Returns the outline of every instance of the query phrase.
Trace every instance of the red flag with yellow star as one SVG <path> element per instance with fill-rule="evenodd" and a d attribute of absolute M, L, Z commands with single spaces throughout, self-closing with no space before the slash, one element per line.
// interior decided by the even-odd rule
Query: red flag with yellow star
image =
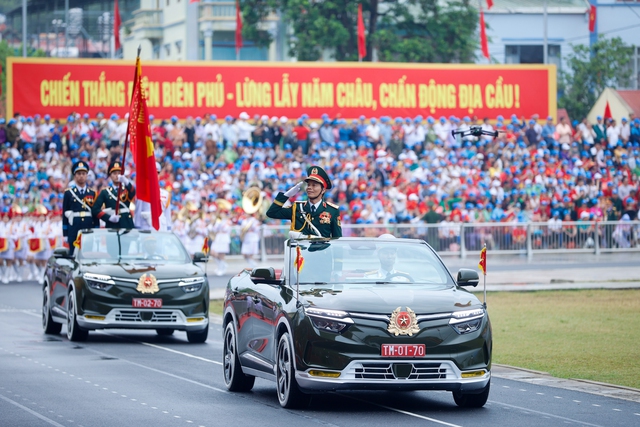
<path fill-rule="evenodd" d="M 297 270 L 298 274 L 301 271 L 304 265 L 304 259 L 302 255 L 301 250 L 299 246 L 297 246 L 296 249 L 296 258 L 295 263 Z"/>
<path fill-rule="evenodd" d="M 486 244 L 481 251 L 480 256 L 480 261 L 478 265 L 478 266 L 484 275 L 486 275 Z"/>
<path fill-rule="evenodd" d="M 81 239 L 82 233 L 78 233 L 76 240 L 73 242 L 73 246 L 78 249 L 81 249 Z"/>
<path fill-rule="evenodd" d="M 597 14 L 597 8 L 594 4 L 590 6 L 589 15 L 589 31 L 594 33 L 595 29 Z"/>
<path fill-rule="evenodd" d="M 208 256 L 210 248 L 209 242 L 209 238 L 207 237 L 205 237 L 201 251 L 207 256 Z"/>
<path fill-rule="evenodd" d="M 159 184 L 154 149 L 154 145 L 152 141 L 145 91 L 142 85 L 142 76 L 139 56 L 136 61 L 137 77 L 134 86 L 129 118 L 130 140 L 130 146 L 136 168 L 136 195 L 138 199 L 149 203 L 153 227 L 158 231 L 160 224 L 159 218 L 162 212 Z"/>

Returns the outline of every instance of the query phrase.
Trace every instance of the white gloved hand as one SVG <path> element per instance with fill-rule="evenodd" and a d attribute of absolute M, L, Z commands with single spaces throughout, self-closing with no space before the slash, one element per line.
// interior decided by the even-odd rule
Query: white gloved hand
<path fill-rule="evenodd" d="M 65 218 L 66 216 L 68 220 L 70 225 L 74 224 L 73 223 L 73 211 L 69 210 L 64 212 Z"/>
<path fill-rule="evenodd" d="M 121 174 L 118 177 L 118 182 L 119 182 L 125 185 L 125 186 L 129 185 L 130 181 L 128 178 Z"/>
<path fill-rule="evenodd" d="M 109 221 L 113 223 L 118 223 L 120 219 L 120 215 L 113 214 L 109 217 Z"/>
<path fill-rule="evenodd" d="M 288 197 L 289 198 L 294 196 L 301 190 L 302 186 L 305 183 L 302 181 L 298 183 L 293 187 L 285 192 L 284 195 Z"/>

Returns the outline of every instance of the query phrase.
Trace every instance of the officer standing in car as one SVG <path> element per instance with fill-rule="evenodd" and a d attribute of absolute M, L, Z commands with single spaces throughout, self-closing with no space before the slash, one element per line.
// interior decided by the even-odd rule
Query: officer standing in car
<path fill-rule="evenodd" d="M 303 181 L 307 182 L 307 201 L 297 201 L 289 207 L 285 207 L 285 203 L 299 192 L 302 186 L 302 181 L 284 193 L 280 192 L 266 213 L 268 217 L 276 219 L 291 219 L 291 231 L 314 237 L 341 237 L 342 233 L 339 208 L 340 207 L 323 199 L 326 190 L 332 189 L 332 185 L 328 175 L 321 166 L 310 166 L 307 171 L 307 178 Z"/>
<path fill-rule="evenodd" d="M 105 224 L 106 228 L 130 229 L 134 228 L 134 224 L 129 207 L 130 203 L 135 196 L 135 189 L 130 180 L 121 174 L 122 170 L 122 166 L 121 161 L 117 160 L 110 163 L 108 171 L 111 185 L 102 189 L 95 202 L 92 209 L 93 215 L 97 220 L 102 220 Z M 116 206 L 118 195 L 118 187 L 123 184 L 123 188 L 121 191 L 119 212 L 116 214 Z"/>
<path fill-rule="evenodd" d="M 66 189 L 63 198 L 63 235 L 66 239 L 69 249 L 69 253 L 73 255 L 74 249 L 74 243 L 80 230 L 87 229 L 96 228 L 99 224 L 98 220 L 93 217 L 92 210 L 96 196 L 95 190 L 88 188 L 86 183 L 89 169 L 89 165 L 85 162 L 79 161 L 72 166 L 72 171 L 74 178 L 75 186 Z"/>

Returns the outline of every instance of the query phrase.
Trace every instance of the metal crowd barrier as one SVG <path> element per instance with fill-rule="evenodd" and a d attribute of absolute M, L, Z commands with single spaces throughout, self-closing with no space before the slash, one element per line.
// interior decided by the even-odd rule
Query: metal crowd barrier
<path fill-rule="evenodd" d="M 421 239 L 426 241 L 441 255 L 465 257 L 469 255 L 477 256 L 485 242 L 491 254 L 526 254 L 529 258 L 536 254 L 565 252 L 578 253 L 596 253 L 634 251 L 640 252 L 640 221 L 583 221 L 571 222 L 563 221 L 561 225 L 555 226 L 544 222 L 532 223 L 450 223 L 428 224 L 362 224 L 342 226 L 344 236 L 376 237 L 389 232 L 397 237 Z M 262 225 L 260 232 L 260 258 L 262 262 L 283 256 L 284 242 L 288 237 L 289 226 L 274 226 Z M 240 226 L 232 227 L 230 259 L 240 259 L 241 243 Z"/>

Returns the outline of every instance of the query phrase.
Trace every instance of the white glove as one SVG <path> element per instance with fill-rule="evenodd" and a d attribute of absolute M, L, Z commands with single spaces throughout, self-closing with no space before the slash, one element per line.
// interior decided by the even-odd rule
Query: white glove
<path fill-rule="evenodd" d="M 70 225 L 74 224 L 73 223 L 73 211 L 67 210 L 69 211 L 65 211 L 64 214 L 67 218 L 69 222 Z"/>
<path fill-rule="evenodd" d="M 305 183 L 302 181 L 298 183 L 293 187 L 283 194 L 289 198 L 294 196 L 301 190 L 302 186 Z"/>
<path fill-rule="evenodd" d="M 129 185 L 130 181 L 128 178 L 121 174 L 118 177 L 118 182 L 119 182 L 125 185 L 125 186 Z"/>
<path fill-rule="evenodd" d="M 109 221 L 113 223 L 118 223 L 120 219 L 120 215 L 113 214 L 109 217 Z"/>

